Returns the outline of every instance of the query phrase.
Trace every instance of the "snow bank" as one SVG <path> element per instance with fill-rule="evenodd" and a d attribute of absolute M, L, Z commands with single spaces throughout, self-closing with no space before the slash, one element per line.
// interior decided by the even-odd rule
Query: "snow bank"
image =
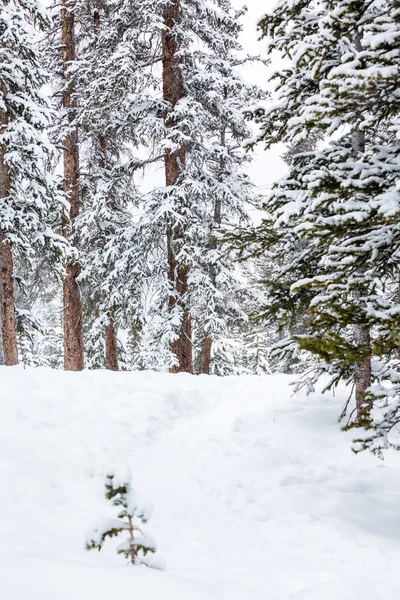
<path fill-rule="evenodd" d="M 347 396 L 293 396 L 288 376 L 222 378 L 154 373 L 65 372 L 2 367 L 0 401 L 0 591 L 4 600 L 103 600 L 129 594 L 149 600 L 374 600 L 399 600 L 400 592 L 396 570 L 400 557 L 400 455 L 390 453 L 384 463 L 369 455 L 354 456 L 350 450 L 351 434 L 342 433 L 336 419 Z M 84 551 L 84 535 L 99 518 L 115 516 L 112 509 L 103 497 L 105 473 L 113 468 L 132 470 L 132 485 L 153 500 L 155 511 L 150 523 L 160 554 L 166 558 L 167 573 L 127 566 L 114 552 L 119 540 L 111 540 L 101 553 Z"/>

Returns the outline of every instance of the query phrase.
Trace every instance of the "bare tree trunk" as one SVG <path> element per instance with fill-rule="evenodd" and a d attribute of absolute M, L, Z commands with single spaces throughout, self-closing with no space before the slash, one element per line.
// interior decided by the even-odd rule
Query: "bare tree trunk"
<path fill-rule="evenodd" d="M 366 390 L 371 386 L 371 361 L 369 357 L 368 359 L 359 361 L 355 363 L 355 370 L 354 374 L 355 384 L 355 393 L 357 414 L 360 414 L 361 409 L 365 401 L 365 396 Z M 356 324 L 354 330 L 354 340 L 356 347 L 368 347 L 370 344 L 370 336 L 369 327 L 364 324 Z M 365 151 L 365 136 L 363 131 L 355 130 L 352 134 L 352 151 L 355 158 Z M 363 298 L 367 292 L 366 288 L 361 287 L 354 291 L 354 298 L 359 305 L 365 305 Z M 365 269 L 360 269 L 358 274 L 362 275 Z"/>
<path fill-rule="evenodd" d="M 3 342 L 2 335 L 2 312 L 0 309 L 0 366 L 4 365 Z M 0 301 L 1 303 L 1 299 Z"/>
<path fill-rule="evenodd" d="M 2 337 L 2 342 L 4 361 L 5 365 L 10 366 L 18 364 L 18 358 L 15 309 L 14 296 L 13 261 L 12 252 L 9 244 L 4 244 L 4 235 L 0 231 L 0 290 Z"/>
<path fill-rule="evenodd" d="M 205 333 L 201 343 L 200 357 L 199 364 L 199 374 L 205 374 L 210 375 L 211 354 L 212 344 L 212 340 L 210 336 Z"/>
<path fill-rule="evenodd" d="M 69 219 L 64 214 L 63 223 L 63 234 L 76 246 L 77 240 L 70 228 L 74 228 L 75 221 L 79 214 L 79 191 L 78 176 L 79 166 L 78 133 L 77 127 L 73 123 L 76 101 L 73 96 L 74 91 L 73 86 L 68 80 L 67 70 L 70 62 L 76 59 L 75 48 L 75 37 L 74 14 L 69 10 L 70 4 L 68 0 L 62 0 L 61 16 L 62 20 L 62 51 L 64 86 L 63 99 L 63 107 L 68 113 L 68 118 L 71 125 L 67 136 L 64 142 L 64 189 L 68 196 L 70 206 Z M 82 370 L 84 366 L 83 323 L 80 288 L 77 280 L 81 271 L 79 263 L 72 261 L 68 261 L 63 286 L 64 336 L 64 370 L 78 371 Z"/>
<path fill-rule="evenodd" d="M 178 305 L 182 310 L 182 320 L 178 338 L 170 343 L 171 350 L 179 363 L 170 370 L 173 372 L 193 372 L 192 343 L 192 328 L 190 311 L 186 303 L 186 296 L 188 288 L 189 269 L 187 265 L 178 262 L 176 257 L 184 241 L 184 232 L 179 225 L 167 231 L 168 271 L 168 276 L 170 284 L 169 309 L 171 313 Z M 163 53 L 163 97 L 173 108 L 180 99 L 184 97 L 184 90 L 179 55 L 179 40 L 175 33 L 170 33 L 176 23 L 180 23 L 181 13 L 181 0 L 171 0 L 164 10 L 164 22 L 166 27 L 162 35 Z M 167 186 L 172 186 L 176 184 L 185 165 L 186 157 L 184 147 L 172 152 L 168 152 L 165 158 L 165 177 Z M 167 114 L 166 121 L 166 126 L 170 128 L 173 124 Z"/>
<path fill-rule="evenodd" d="M 106 329 L 105 334 L 105 365 L 108 370 L 118 371 L 118 357 L 117 338 L 115 328 L 114 321 L 111 317 L 109 320 L 109 324 Z"/>
<path fill-rule="evenodd" d="M 5 365 L 9 366 L 18 364 L 18 357 L 15 313 L 13 260 L 11 248 L 9 243 L 4 243 L 4 232 L 0 231 L 0 318 L 2 330 L 2 352 Z M 9 169 L 5 162 L 6 149 L 4 145 L 0 145 L 0 197 L 6 198 L 9 194 L 11 182 Z M 0 133 L 4 132 L 8 124 L 8 116 L 6 112 L 0 112 Z M 5 93 L 4 85 L 1 90 Z"/>

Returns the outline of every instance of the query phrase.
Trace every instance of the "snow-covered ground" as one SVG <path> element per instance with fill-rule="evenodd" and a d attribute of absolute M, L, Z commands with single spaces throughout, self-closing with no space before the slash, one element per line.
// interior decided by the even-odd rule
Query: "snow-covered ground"
<path fill-rule="evenodd" d="M 354 456 L 350 450 L 350 434 L 342 433 L 336 421 L 346 394 L 306 397 L 302 394 L 292 397 L 288 376 L 221 378 L 151 373 L 63 372 L 2 367 L 0 373 L 0 594 L 1 600 L 108 600 L 112 597 L 157 600 L 399 600 L 398 566 L 400 559 L 400 455 L 390 453 L 384 463 L 369 454 Z M 126 566 L 110 542 L 101 553 L 84 551 L 84 535 L 99 518 L 115 515 L 103 497 L 104 475 L 109 468 L 131 467 L 134 486 L 151 497 L 156 509 L 149 526 L 168 565 L 165 572 Z"/>

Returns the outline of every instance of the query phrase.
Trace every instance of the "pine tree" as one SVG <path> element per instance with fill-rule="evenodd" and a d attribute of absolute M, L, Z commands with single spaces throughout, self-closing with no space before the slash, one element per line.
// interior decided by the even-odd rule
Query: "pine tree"
<path fill-rule="evenodd" d="M 164 364 L 172 370 L 193 372 L 195 364 L 203 372 L 209 372 L 213 340 L 219 336 L 226 337 L 225 321 L 245 318 L 234 295 L 245 293 L 243 282 L 228 258 L 224 260 L 214 241 L 215 231 L 222 225 L 226 226 L 246 219 L 246 203 L 256 202 L 256 195 L 244 171 L 247 159 L 241 147 L 250 132 L 239 110 L 264 95 L 257 87 L 246 85 L 237 74 L 239 45 L 237 38 L 241 29 L 239 22 L 242 12 L 235 12 L 227 0 L 204 3 L 196 1 L 184 3 L 176 2 L 166 4 L 163 11 L 165 26 L 163 37 L 163 88 L 165 132 L 158 145 L 165 151 L 166 187 L 154 190 L 144 207 L 145 216 L 142 220 L 153 232 L 153 247 L 159 249 L 161 245 L 160 235 L 167 238 L 167 266 L 161 276 L 157 306 L 153 307 L 151 318 L 158 328 L 154 335 L 165 352 Z M 199 345 L 200 357 L 197 361 L 196 351 Z"/>
<path fill-rule="evenodd" d="M 371 356 L 389 359 L 397 347 L 398 329 L 394 316 L 398 305 L 384 293 L 396 274 L 398 205 L 393 193 L 398 170 L 396 166 L 397 149 L 391 131 L 396 118 L 395 99 L 389 109 L 385 90 L 392 85 L 393 70 L 387 69 L 388 42 L 371 33 L 387 25 L 389 7 L 395 21 L 395 5 L 391 3 L 351 1 L 334 2 L 327 0 L 317 4 L 307 1 L 294 3 L 283 1 L 261 23 L 263 34 L 271 38 L 269 49 L 281 51 L 291 62 L 291 66 L 277 75 L 279 103 L 269 110 L 260 109 L 254 113 L 262 128 L 261 138 L 269 147 L 278 141 L 298 144 L 311 133 L 329 136 L 336 132 L 337 139 L 318 150 L 298 154 L 293 160 L 289 176 L 275 186 L 266 206 L 273 218 L 270 224 L 265 223 L 254 239 L 259 244 L 271 247 L 271 243 L 284 252 L 290 251 L 291 259 L 281 270 L 270 289 L 274 310 L 266 309 L 283 324 L 289 324 L 297 313 L 309 315 L 309 331 L 304 335 L 291 335 L 292 341 L 322 358 L 336 383 L 342 378 L 354 381 L 358 414 L 362 415 L 372 377 Z M 268 229 L 270 225 L 280 228 L 277 236 Z"/>
<path fill-rule="evenodd" d="M 85 548 L 89 550 L 97 549 L 99 552 L 107 538 L 118 537 L 121 533 L 126 532 L 128 538 L 117 546 L 117 553 L 122 555 L 133 565 L 144 565 L 151 568 L 164 569 L 163 561 L 152 557 L 157 548 L 155 540 L 146 532 L 144 528 L 153 511 L 151 503 L 140 496 L 137 491 L 132 488 L 130 475 L 125 473 L 123 478 L 117 473 L 109 473 L 106 478 L 106 492 L 105 496 L 118 511 L 117 518 L 105 519 L 87 536 Z"/>
<path fill-rule="evenodd" d="M 147 163 L 135 157 L 138 146 L 150 146 L 161 119 L 159 101 L 152 99 L 152 90 L 158 84 L 152 69 L 160 59 L 159 53 L 160 29 L 154 9 L 147 3 L 140 1 L 115 2 L 111 0 L 89 2 L 77 0 L 74 9 L 78 34 L 79 60 L 73 66 L 75 89 L 78 104 L 76 114 L 82 137 L 81 170 L 81 191 L 82 213 L 78 223 L 83 269 L 81 277 L 87 327 L 87 349 L 89 366 L 118 370 L 118 348 L 117 327 L 129 328 L 129 319 L 138 317 L 146 260 L 131 211 L 140 203 L 140 195 L 136 189 L 133 177 L 137 169 Z"/>
<path fill-rule="evenodd" d="M 62 122 L 61 126 L 63 155 L 64 191 L 69 203 L 69 211 L 63 213 L 63 235 L 69 240 L 73 247 L 78 248 L 76 224 L 80 211 L 79 180 L 79 148 L 78 125 L 76 119 L 77 99 L 75 93 L 75 85 L 72 69 L 76 56 L 74 0 L 62 0 L 60 25 L 61 33 L 62 75 Z M 83 319 L 81 294 L 79 280 L 81 268 L 76 251 L 74 255 L 67 261 L 63 287 L 64 358 L 64 370 L 81 371 L 84 367 Z"/>
<path fill-rule="evenodd" d="M 46 129 L 52 120 L 52 114 L 41 89 L 49 81 L 42 67 L 37 47 L 39 36 L 38 32 L 46 26 L 46 19 L 36 0 L 9 0 L 0 6 L 0 32 L 2 43 L 0 50 L 0 265 L 0 295 L 2 334 L 2 345 L 5 365 L 12 365 L 18 362 L 14 281 L 16 277 L 15 267 L 17 259 L 21 257 L 29 262 L 33 260 L 35 253 L 40 252 L 45 261 L 60 257 L 68 246 L 53 230 L 54 216 L 61 208 L 62 199 L 58 193 L 55 179 L 49 173 L 49 167 L 54 151 L 46 136 Z"/>

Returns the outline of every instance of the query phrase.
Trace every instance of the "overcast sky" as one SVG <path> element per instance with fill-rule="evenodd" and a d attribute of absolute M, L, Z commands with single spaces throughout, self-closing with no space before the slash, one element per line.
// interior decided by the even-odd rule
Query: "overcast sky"
<path fill-rule="evenodd" d="M 257 30 L 257 24 L 261 17 L 275 5 L 278 0 L 248 0 L 245 2 L 242 0 L 231 0 L 232 4 L 238 9 L 247 4 L 248 10 L 243 21 L 244 29 L 241 41 L 245 51 L 250 54 L 266 56 L 265 50 L 266 46 L 265 41 L 259 41 L 259 33 Z M 280 145 L 272 150 L 266 151 L 260 146 L 254 153 L 254 159 L 250 170 L 250 174 L 255 184 L 263 190 L 271 185 L 272 182 L 279 178 L 285 173 L 286 169 L 285 165 L 280 157 L 284 151 L 284 147 Z M 264 66 L 246 66 L 243 72 L 243 76 L 245 79 L 262 86 L 267 86 L 266 80 L 269 73 L 277 67 L 277 61 L 274 60 L 272 65 L 267 68 Z"/>

